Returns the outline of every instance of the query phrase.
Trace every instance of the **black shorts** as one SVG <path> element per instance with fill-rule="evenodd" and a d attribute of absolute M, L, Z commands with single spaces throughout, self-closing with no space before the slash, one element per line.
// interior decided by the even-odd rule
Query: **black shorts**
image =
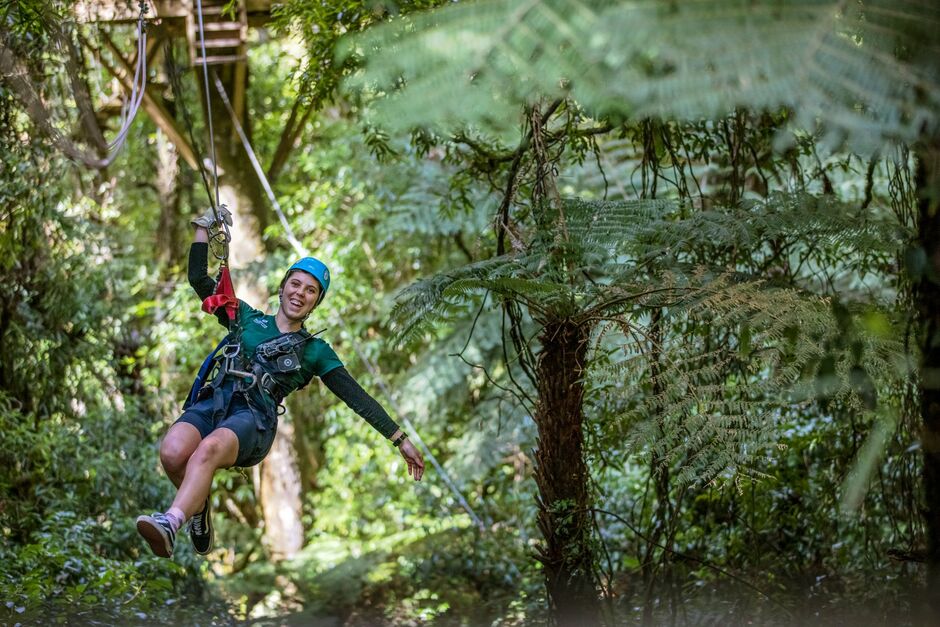
<path fill-rule="evenodd" d="M 264 415 L 263 411 L 248 403 L 244 395 L 232 392 L 231 385 L 221 391 L 227 397 L 232 395 L 227 412 L 215 421 L 213 414 L 215 405 L 212 394 L 190 406 L 176 422 L 184 422 L 194 426 L 199 430 L 201 437 L 205 438 L 218 428 L 227 428 L 236 434 L 238 442 L 238 452 L 234 467 L 249 467 L 260 463 L 271 449 L 277 430 L 277 418 Z"/>

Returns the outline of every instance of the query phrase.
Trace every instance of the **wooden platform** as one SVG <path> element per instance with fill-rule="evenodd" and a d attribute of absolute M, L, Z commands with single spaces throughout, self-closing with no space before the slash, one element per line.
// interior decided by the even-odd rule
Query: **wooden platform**
<path fill-rule="evenodd" d="M 233 12 L 224 12 L 226 0 L 205 0 L 201 1 L 205 56 L 200 35 L 196 0 L 146 0 L 148 8 L 146 15 L 148 38 L 147 62 L 150 69 L 158 63 L 164 41 L 182 38 L 186 40 L 190 68 L 200 73 L 204 62 L 222 78 L 239 122 L 245 126 L 245 96 L 248 70 L 247 43 L 249 28 L 263 26 L 270 18 L 271 0 L 243 0 Z M 139 4 L 133 0 L 80 0 L 74 4 L 74 13 L 78 23 L 90 23 L 120 25 L 122 34 L 139 19 Z M 166 92 L 158 83 L 149 85 L 144 97 L 144 110 L 167 134 L 190 165 L 197 167 L 192 149 L 175 121 L 168 113 L 163 99 Z M 106 29 L 102 29 L 100 38 L 118 63 L 115 68 L 102 63 L 128 93 L 136 59 L 126 58 L 120 50 L 128 47 L 114 45 Z M 93 51 L 101 47 L 99 42 L 84 42 Z M 98 115 L 108 115 L 115 108 L 106 106 Z"/>
<path fill-rule="evenodd" d="M 80 0 L 75 3 L 73 11 L 79 22 L 132 22 L 137 20 L 138 14 L 137 2 L 125 0 Z M 195 0 L 146 0 L 149 7 L 148 18 L 179 19 L 195 14 Z M 252 27 L 261 25 L 270 18 L 270 11 L 272 0 L 250 0 L 241 3 Z"/>

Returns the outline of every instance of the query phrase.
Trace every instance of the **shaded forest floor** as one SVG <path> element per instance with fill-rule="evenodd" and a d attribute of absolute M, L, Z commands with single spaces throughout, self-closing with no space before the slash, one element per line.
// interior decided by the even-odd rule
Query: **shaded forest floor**
<path fill-rule="evenodd" d="M 434 616 L 404 605 L 392 608 L 369 605 L 367 599 L 340 607 L 340 599 L 324 597 L 306 598 L 297 595 L 295 582 L 278 574 L 276 583 L 283 584 L 289 593 L 285 596 L 272 589 L 263 606 L 256 606 L 251 618 L 238 618 L 247 607 L 236 599 L 224 599 L 212 593 L 195 598 L 183 597 L 148 611 L 116 608 L 82 607 L 63 608 L 58 605 L 20 614 L 9 611 L 0 624 L 139 625 L 161 624 L 219 626 L 257 626 L 335 627 L 385 625 L 430 625 L 475 627 L 493 625 L 547 625 L 545 615 L 522 617 L 494 617 L 488 611 L 461 613 L 447 611 Z M 694 595 L 682 601 L 681 611 L 660 609 L 653 613 L 653 625 L 753 625 L 784 626 L 797 625 L 830 626 L 839 625 L 867 627 L 895 625 L 926 626 L 934 624 L 925 612 L 913 610 L 905 601 L 893 608 L 883 605 L 887 599 L 869 598 L 852 602 L 847 599 L 808 599 L 785 610 L 730 591 L 722 593 Z M 620 609 L 609 625 L 643 625 L 643 612 L 638 606 L 630 610 Z M 442 604 L 446 603 L 453 590 L 442 590 L 438 596 Z M 330 614 L 328 608 L 339 609 L 340 613 Z M 277 603 L 269 603 L 277 596 Z"/>
<path fill-rule="evenodd" d="M 207 583 L 197 583 L 182 596 L 167 600 L 167 590 L 144 590 L 116 607 L 86 606 L 54 600 L 39 608 L 0 607 L 0 624 L 179 625 L 275 625 L 332 627 L 444 625 L 448 626 L 547 625 L 537 569 L 528 570 L 499 589 L 487 585 L 487 572 L 458 571 L 450 562 L 436 562 L 436 554 L 426 552 L 430 544 L 460 546 L 473 530 L 453 528 L 416 540 L 392 537 L 367 544 L 326 536 L 314 540 L 295 559 L 275 564 L 259 560 L 235 574 L 214 574 L 212 561 L 207 563 Z M 778 582 L 772 599 L 733 581 L 680 586 L 660 594 L 646 622 L 656 625 L 862 625 L 933 625 L 917 597 L 924 584 L 920 576 L 889 577 L 880 584 L 861 585 L 861 577 L 836 581 L 831 577 L 812 582 Z M 644 625 L 643 599 L 636 595 L 631 599 L 624 597 L 605 606 L 608 625 Z M 413 563 L 414 557 L 432 555 L 431 563 Z M 149 603 L 148 595 L 162 600 Z"/>

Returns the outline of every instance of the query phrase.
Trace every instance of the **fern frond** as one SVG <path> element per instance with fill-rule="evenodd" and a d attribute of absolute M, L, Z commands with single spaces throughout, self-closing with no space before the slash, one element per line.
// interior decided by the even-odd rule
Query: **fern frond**
<path fill-rule="evenodd" d="M 399 324 L 399 341 L 405 342 L 429 330 L 435 324 L 446 320 L 475 294 L 489 292 L 499 297 L 523 302 L 536 315 L 551 310 L 554 315 L 587 318 L 611 316 L 638 306 L 699 306 L 708 295 L 699 289 L 706 271 L 717 277 L 728 272 L 717 255 L 709 271 L 695 255 L 702 249 L 748 251 L 752 260 L 769 254 L 767 242 L 789 245 L 806 259 L 837 266 L 832 253 L 890 257 L 909 234 L 894 221 L 860 213 L 832 198 L 783 193 L 733 209 L 698 212 L 680 220 L 680 205 L 668 200 L 609 201 L 564 200 L 550 236 L 530 242 L 528 251 L 474 263 L 423 280 L 401 292 L 392 316 Z M 714 303 L 714 311 L 722 311 L 721 303 Z M 742 272 L 742 279 L 752 279 Z"/>
<path fill-rule="evenodd" d="M 796 290 L 775 288 L 756 281 L 739 282 L 730 274 L 714 276 L 701 270 L 691 276 L 687 297 L 666 311 L 662 323 L 674 333 L 640 356 L 633 336 L 623 335 L 625 359 L 598 359 L 592 371 L 592 384 L 610 389 L 610 394 L 625 396 L 616 437 L 633 450 L 648 451 L 680 469 L 677 479 L 683 483 L 704 484 L 726 473 L 750 472 L 755 459 L 778 442 L 780 418 L 794 405 L 816 397 L 815 367 L 832 349 L 837 328 L 827 299 L 810 297 Z M 866 375 L 884 382 L 902 380 L 906 374 L 902 339 L 861 333 L 859 337 Z M 857 386 L 852 380 L 855 359 L 846 348 L 839 357 L 830 396 L 858 412 L 866 411 Z"/>
<path fill-rule="evenodd" d="M 833 197 L 819 197 L 803 193 L 777 193 L 759 201 L 749 201 L 736 208 L 700 211 L 680 220 L 669 204 L 661 204 L 662 212 L 657 216 L 650 216 L 634 225 L 613 230 L 614 237 L 630 234 L 630 240 L 624 242 L 619 251 L 641 261 L 671 257 L 678 258 L 705 250 L 725 250 L 751 251 L 750 259 L 758 259 L 770 253 L 764 248 L 770 242 L 795 246 L 794 251 L 821 258 L 829 252 L 838 250 L 840 256 L 845 257 L 854 252 L 867 255 L 894 255 L 901 244 L 911 236 L 909 230 L 895 220 L 879 215 L 873 210 L 864 212 Z M 605 205 L 591 204 L 600 209 Z"/>
<path fill-rule="evenodd" d="M 446 290 L 454 283 L 476 277 L 485 277 L 497 272 L 504 266 L 512 261 L 509 257 L 503 256 L 466 265 L 419 281 L 401 291 L 391 313 L 391 318 L 395 322 L 397 343 L 405 344 L 433 328 L 437 324 L 447 319 L 449 311 L 454 307 L 455 303 L 445 295 Z"/>
<path fill-rule="evenodd" d="M 374 104 L 383 124 L 395 127 L 476 125 L 502 133 L 515 131 L 522 105 L 543 97 L 569 96 L 597 113 L 694 119 L 719 116 L 738 106 L 761 108 L 793 107 L 802 126 L 812 128 L 819 119 L 833 132 L 846 133 L 856 148 L 869 148 L 886 140 L 911 141 L 940 127 L 940 8 L 929 2 L 791 0 L 761 4 L 740 0 L 701 0 L 681 3 L 661 1 L 491 0 L 458 4 L 375 28 L 346 44 L 345 55 L 355 50 L 365 55 L 367 69 L 350 83 L 387 95 Z"/>
<path fill-rule="evenodd" d="M 401 128 L 426 125 L 430 122 L 460 127 L 479 120 L 484 126 L 513 127 L 520 117 L 519 104 L 531 101 L 543 94 L 558 93 L 560 77 L 583 76 L 595 70 L 591 60 L 578 52 L 585 35 L 598 20 L 597 7 L 574 0 L 524 0 L 520 2 L 461 3 L 373 29 L 345 43 L 339 54 L 362 53 L 368 65 L 367 71 L 352 78 L 348 85 L 396 94 L 397 105 L 383 110 L 379 117 L 384 125 Z M 416 99 L 425 100 L 430 106 L 427 117 L 414 107 Z"/>

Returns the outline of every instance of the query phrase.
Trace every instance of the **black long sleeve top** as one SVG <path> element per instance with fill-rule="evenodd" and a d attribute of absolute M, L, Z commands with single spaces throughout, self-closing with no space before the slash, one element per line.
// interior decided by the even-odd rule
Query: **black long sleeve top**
<path fill-rule="evenodd" d="M 329 390 L 380 433 L 383 437 L 388 438 L 400 428 L 379 403 L 364 390 L 348 372 L 345 367 L 338 367 L 327 372 L 321 379 Z M 195 242 L 191 245 L 189 257 L 188 278 L 191 287 L 203 301 L 215 292 L 216 281 L 208 275 L 208 243 Z M 221 323 L 228 328 L 230 321 L 223 307 L 215 313 Z"/>

